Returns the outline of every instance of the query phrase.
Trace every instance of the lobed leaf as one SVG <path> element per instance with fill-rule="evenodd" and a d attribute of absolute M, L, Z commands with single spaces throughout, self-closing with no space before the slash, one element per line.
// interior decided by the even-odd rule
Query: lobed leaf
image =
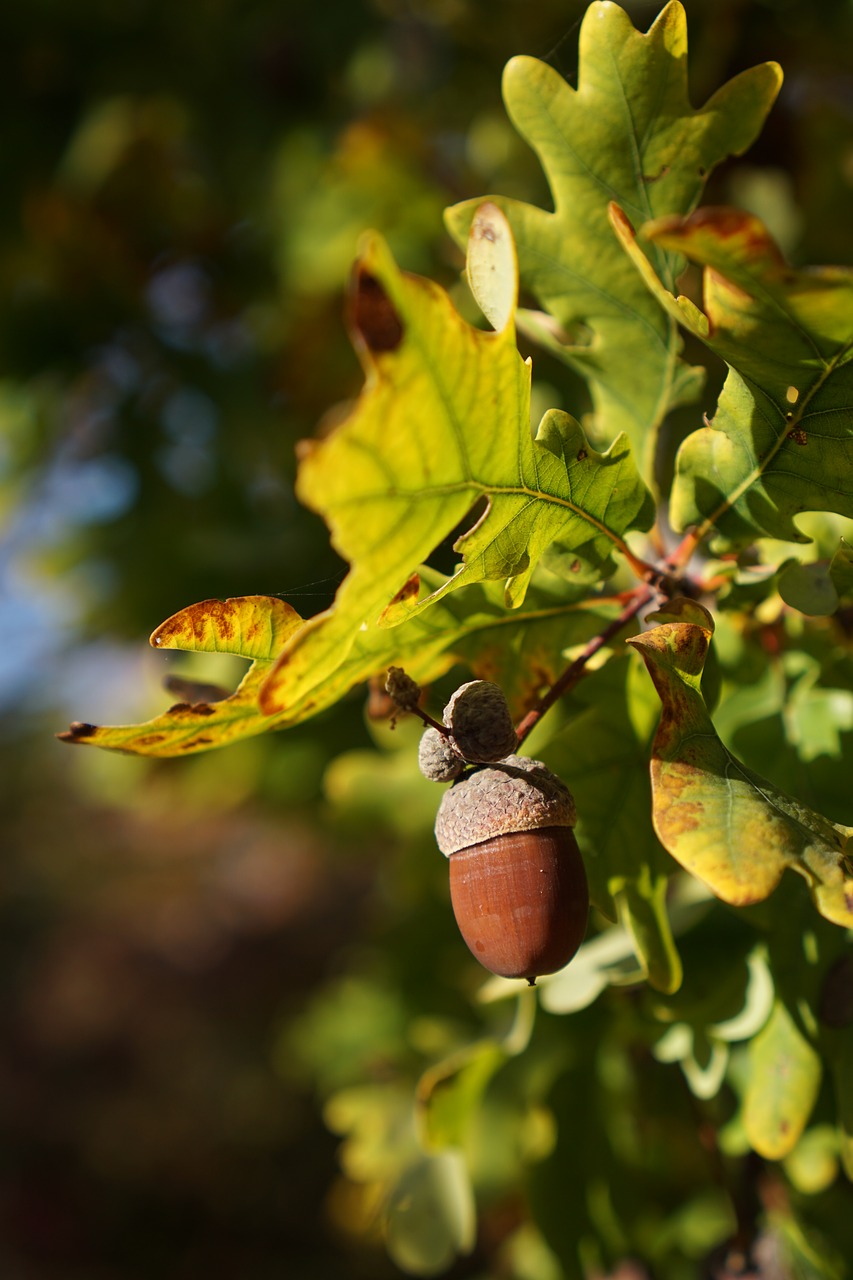
<path fill-rule="evenodd" d="M 686 367 L 678 358 L 681 344 L 676 325 L 655 306 L 616 244 L 607 221 L 607 203 L 615 199 L 638 221 L 696 208 L 708 173 L 728 155 L 742 153 L 756 137 L 781 85 L 781 69 L 771 62 L 744 72 L 725 85 L 700 110 L 694 110 L 688 97 L 686 16 L 682 4 L 671 0 L 645 35 L 635 30 L 627 14 L 616 3 L 591 3 L 580 30 L 578 88 L 572 88 L 553 68 L 531 57 L 514 57 L 505 69 L 503 91 L 509 118 L 540 158 L 553 194 L 554 213 L 499 196 L 488 197 L 508 216 L 517 245 L 522 286 L 534 294 L 549 316 L 532 318 L 533 334 L 589 381 L 597 420 L 597 438 L 611 439 L 621 430 L 627 434 L 648 478 L 651 472 L 656 428 L 671 407 L 698 394 L 703 371 Z M 479 202 L 469 200 L 447 211 L 450 233 L 463 245 Z M 655 265 L 664 280 L 674 281 L 679 255 L 656 250 Z"/>
<path fill-rule="evenodd" d="M 244 738 L 281 725 L 282 721 L 262 715 L 258 701 L 263 683 L 286 640 L 300 629 L 304 622 L 292 607 L 276 597 L 248 596 L 224 600 L 206 600 L 179 611 L 158 627 L 149 639 L 153 647 L 191 651 L 228 653 L 254 660 L 235 692 L 220 698 L 178 702 L 158 716 L 142 724 L 123 726 L 98 726 L 78 721 L 58 737 L 63 741 L 153 757 L 174 757 L 228 745 Z"/>
<path fill-rule="evenodd" d="M 763 536 L 797 542 L 809 542 L 794 521 L 804 511 L 829 511 L 853 517 L 853 270 L 840 268 L 791 269 L 758 218 L 735 210 L 706 208 L 687 218 L 667 217 L 643 226 L 641 237 L 651 245 L 676 250 L 704 268 L 702 310 L 685 297 L 675 297 L 640 248 L 628 219 L 617 209 L 611 216 L 624 246 L 661 306 L 727 362 L 730 370 L 712 422 L 689 436 L 678 451 L 670 517 L 679 531 L 696 524 L 701 536 L 715 528 L 715 549 L 736 548 Z"/>
<path fill-rule="evenodd" d="M 323 683 L 285 714 L 266 715 L 259 704 L 261 690 L 285 641 L 305 624 L 296 612 L 277 597 L 254 596 L 205 601 L 177 612 L 152 634 L 151 643 L 157 647 L 256 656 L 236 691 L 206 689 L 171 677 L 168 687 L 181 690 L 184 700 L 142 725 L 100 726 L 78 722 L 58 737 L 66 742 L 155 757 L 179 756 L 229 745 L 244 738 L 298 724 L 333 705 L 356 686 L 385 673 L 390 665 L 402 665 L 419 683 L 431 683 L 457 662 L 467 663 L 478 677 L 492 679 L 502 685 L 514 714 L 520 716 L 565 665 L 565 649 L 588 640 L 605 626 L 613 611 L 598 602 L 557 603 L 534 592 L 521 610 L 508 613 L 493 586 L 473 586 L 463 608 L 453 595 L 394 629 L 375 626 L 360 631 L 348 655 Z M 430 569 L 422 569 L 418 592 L 422 597 L 439 588 L 444 578 Z"/>
<path fill-rule="evenodd" d="M 310 620 L 289 642 L 261 693 L 266 713 L 290 713 L 342 663 L 363 626 L 394 625 L 462 586 L 483 581 L 504 581 L 507 605 L 520 606 L 536 563 L 554 541 L 595 566 L 598 577 L 610 571 L 612 549 L 627 550 L 622 537 L 629 528 L 648 528 L 654 514 L 651 496 L 639 478 L 626 438 L 620 436 L 605 454 L 592 449 L 576 421 L 555 410 L 545 415 L 534 440 L 529 429 L 530 368 L 518 355 L 511 318 L 500 332 L 480 332 L 463 321 L 442 289 L 425 280 L 400 273 L 382 239 L 368 238 L 354 274 L 354 339 L 366 369 L 366 386 L 348 417 L 324 438 L 305 447 L 296 484 L 300 499 L 327 519 L 334 546 L 352 565 L 330 610 Z M 413 572 L 482 499 L 487 509 L 455 544 L 464 559 L 460 569 L 429 596 L 420 598 Z"/>
<path fill-rule="evenodd" d="M 719 898 L 736 906 L 762 901 L 773 891 L 787 866 L 804 876 L 820 913 L 827 919 L 844 927 L 853 927 L 853 870 L 847 845 L 852 831 L 808 809 L 736 760 L 717 736 L 700 691 L 701 676 L 714 627 L 709 614 L 704 626 L 693 622 L 668 622 L 628 641 L 640 650 L 662 702 L 662 714 L 653 745 L 651 767 L 654 826 L 664 846 L 685 868 L 705 882 Z"/>

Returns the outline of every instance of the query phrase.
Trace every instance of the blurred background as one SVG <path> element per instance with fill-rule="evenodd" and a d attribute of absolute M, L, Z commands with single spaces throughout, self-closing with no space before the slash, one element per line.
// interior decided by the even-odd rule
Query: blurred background
<path fill-rule="evenodd" d="M 73 718 L 107 724 L 147 718 L 169 705 L 163 678 L 184 672 L 233 686 L 241 664 L 151 652 L 146 636 L 176 609 L 206 597 L 277 592 L 306 615 L 326 607 L 343 572 L 321 524 L 294 501 L 294 447 L 333 405 L 357 394 L 362 378 L 341 318 L 347 274 L 362 229 L 383 231 L 401 264 L 458 292 L 459 257 L 441 228 L 445 205 L 494 190 L 548 204 L 539 166 L 504 117 L 500 69 L 515 52 L 541 56 L 576 81 L 578 0 L 203 0 L 5 0 L 0 49 L 0 513 L 0 793 L 3 813 L 0 888 L 0 1275 L 6 1280 L 248 1280 L 398 1276 L 378 1242 L 373 1207 L 341 1173 L 326 1099 L 367 1082 L 390 1092 L 441 1046 L 441 1027 L 470 1020 L 471 971 L 452 928 L 443 867 L 430 835 L 434 797 L 402 768 L 377 793 L 370 765 L 376 752 L 412 751 L 413 735 L 368 723 L 363 693 L 303 728 L 195 759 L 155 763 L 63 746 L 52 737 Z M 730 75 L 768 57 L 782 62 L 787 81 L 766 130 L 751 154 L 717 174 L 708 202 L 739 203 L 763 214 L 795 262 L 853 262 L 853 3 L 838 0 L 689 0 L 692 100 L 698 105 Z M 499 1252 L 521 1209 L 496 1192 L 475 1253 L 454 1275 L 513 1274 Z M 540 356 L 536 369 L 574 413 L 584 408 L 568 374 Z M 648 27 L 659 5 L 625 3 L 637 26 Z"/>

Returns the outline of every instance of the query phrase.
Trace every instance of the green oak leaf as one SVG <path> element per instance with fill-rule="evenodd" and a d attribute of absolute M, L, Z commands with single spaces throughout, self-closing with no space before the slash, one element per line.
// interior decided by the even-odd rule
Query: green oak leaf
<path fill-rule="evenodd" d="M 751 215 L 731 209 L 705 209 L 685 218 L 667 216 L 641 228 L 642 241 L 682 253 L 704 268 L 703 310 L 685 297 L 676 298 L 641 249 L 628 220 L 616 209 L 613 222 L 627 251 L 662 307 L 729 364 L 729 372 L 712 422 L 690 435 L 679 448 L 670 512 L 675 529 L 696 525 L 700 536 L 715 530 L 714 549 L 732 549 L 766 536 L 797 543 L 811 540 L 796 527 L 795 516 L 806 511 L 828 511 L 853 517 L 853 270 L 835 267 L 794 270 L 786 262 L 761 222 Z"/>
<path fill-rule="evenodd" d="M 296 485 L 299 498 L 327 519 L 335 548 L 352 566 L 329 610 L 310 620 L 289 642 L 261 692 L 266 713 L 290 713 L 344 661 L 363 626 L 394 625 L 462 586 L 483 581 L 504 581 L 507 605 L 521 605 L 536 562 L 555 541 L 596 565 L 599 577 L 611 571 L 610 553 L 617 548 L 630 557 L 622 536 L 631 528 L 648 528 L 654 517 L 653 501 L 637 472 L 626 437 L 619 436 L 605 454 L 595 451 L 574 419 L 553 410 L 545 415 L 534 440 L 529 427 L 530 366 L 518 355 L 511 315 L 498 333 L 474 329 L 459 316 L 445 292 L 427 280 L 400 272 L 383 240 L 367 238 L 355 272 L 353 337 L 366 369 L 366 385 L 348 416 L 325 436 L 304 449 Z M 487 507 L 455 545 L 464 559 L 459 571 L 428 597 L 419 597 L 410 575 L 482 499 Z"/>
<path fill-rule="evenodd" d="M 830 574 L 829 565 L 819 561 L 806 564 L 793 560 L 785 564 L 780 572 L 777 586 L 780 595 L 785 603 L 809 616 L 829 616 L 838 609 L 839 598 Z"/>
<path fill-rule="evenodd" d="M 450 595 L 433 608 L 392 629 L 376 625 L 361 630 L 347 656 L 324 683 L 286 713 L 270 716 L 261 711 L 259 693 L 288 637 L 305 624 L 297 613 L 277 597 L 254 596 L 201 602 L 178 612 L 155 631 L 150 639 L 155 648 L 231 653 L 253 661 L 234 693 L 192 687 L 191 682 L 170 681 L 170 687 L 184 686 L 184 700 L 146 723 L 123 726 L 97 726 L 78 722 L 59 737 L 64 741 L 157 758 L 199 753 L 268 731 L 293 726 L 330 707 L 358 685 L 384 675 L 390 665 L 404 666 L 417 682 L 431 683 L 456 663 L 466 663 L 477 677 L 495 680 L 504 687 L 513 715 L 519 718 L 565 666 L 565 650 L 588 641 L 604 627 L 617 610 L 597 601 L 557 602 L 534 589 L 521 610 L 507 611 L 496 583 L 473 586 L 464 598 Z M 444 576 L 424 567 L 418 591 L 422 598 L 439 589 Z"/>
<path fill-rule="evenodd" d="M 571 87 L 551 66 L 531 57 L 514 57 L 504 69 L 503 94 L 512 123 L 540 157 L 553 194 L 554 213 L 500 196 L 489 196 L 508 216 L 516 240 L 522 286 L 536 297 L 548 315 L 520 314 L 518 323 L 589 381 L 596 415 L 596 441 L 612 439 L 620 430 L 628 434 L 646 477 L 650 478 L 656 428 L 673 405 L 696 398 L 703 372 L 686 366 L 678 359 L 681 344 L 675 323 L 657 309 L 616 244 L 607 220 L 607 203 L 615 199 L 638 221 L 696 208 L 708 173 L 727 156 L 745 151 L 757 136 L 781 84 L 781 70 L 772 62 L 741 73 L 718 91 L 701 109 L 694 110 L 688 97 L 686 16 L 682 4 L 671 0 L 645 35 L 635 30 L 627 14 L 615 3 L 591 3 L 580 30 L 578 88 Z M 448 230 L 463 245 L 479 201 L 467 201 L 447 211 Z M 674 280 L 681 259 L 666 251 L 656 253 L 656 266 L 665 280 Z"/>
<path fill-rule="evenodd" d="M 835 924 L 853 928 L 853 865 L 848 849 L 853 830 L 834 823 L 807 808 L 740 763 L 718 738 L 699 688 L 713 629 L 712 618 L 706 614 L 705 626 L 694 622 L 667 622 L 627 641 L 640 650 L 662 703 L 662 714 L 653 745 L 651 768 L 654 825 L 661 842 L 677 860 L 725 902 L 740 906 L 761 901 L 773 891 L 787 867 L 805 877 L 820 914 Z"/>

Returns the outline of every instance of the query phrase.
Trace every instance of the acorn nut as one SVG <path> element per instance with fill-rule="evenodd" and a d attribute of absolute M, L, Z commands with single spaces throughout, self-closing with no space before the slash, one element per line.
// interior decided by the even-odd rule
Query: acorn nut
<path fill-rule="evenodd" d="M 517 749 L 518 740 L 504 693 L 499 686 L 489 681 L 475 680 L 462 685 L 451 697 L 444 711 L 443 720 L 451 735 L 454 747 L 463 760 L 473 763 L 488 763 L 503 759 Z"/>
<path fill-rule="evenodd" d="M 537 976 L 561 970 L 578 950 L 585 933 L 589 903 L 588 887 L 583 862 L 572 830 L 577 816 L 569 788 L 541 762 L 512 754 L 500 763 L 468 773 L 453 785 L 442 798 L 435 827 L 438 846 L 449 859 L 451 900 L 458 927 L 473 956 L 489 971 L 508 978 L 526 978 L 532 986 Z"/>

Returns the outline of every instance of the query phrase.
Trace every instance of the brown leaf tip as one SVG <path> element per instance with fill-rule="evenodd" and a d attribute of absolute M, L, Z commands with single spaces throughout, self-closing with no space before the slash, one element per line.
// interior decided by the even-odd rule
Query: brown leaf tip
<path fill-rule="evenodd" d="M 86 722 L 72 722 L 68 730 L 56 735 L 59 740 L 72 743 L 79 742 L 94 735 L 97 731 L 97 726 Z"/>
<path fill-rule="evenodd" d="M 404 331 L 403 323 L 379 280 L 362 268 L 356 272 L 351 306 L 352 324 L 370 351 L 377 353 L 393 351 L 401 344 Z"/>
<path fill-rule="evenodd" d="M 420 588 L 420 579 L 419 574 L 415 573 L 409 578 L 393 597 L 389 603 L 388 608 L 398 605 L 406 605 L 417 600 Z"/>

